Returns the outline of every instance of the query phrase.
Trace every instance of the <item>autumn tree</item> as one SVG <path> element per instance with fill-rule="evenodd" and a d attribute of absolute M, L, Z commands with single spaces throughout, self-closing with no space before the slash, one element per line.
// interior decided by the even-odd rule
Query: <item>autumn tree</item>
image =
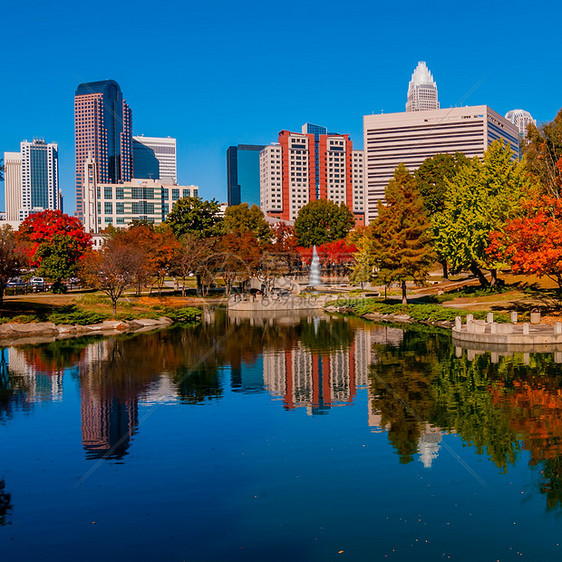
<path fill-rule="evenodd" d="M 562 196 L 562 108 L 552 122 L 547 122 L 538 127 L 532 124 L 528 125 L 527 137 L 523 145 L 523 152 L 529 170 L 542 186 L 546 193 L 558 197 Z"/>
<path fill-rule="evenodd" d="M 528 199 L 523 204 L 523 215 L 515 218 L 507 223 L 503 231 L 496 231 L 491 233 L 491 243 L 488 248 L 488 252 L 492 258 L 510 263 L 513 272 L 529 275 L 545 276 L 554 280 L 562 290 L 562 200 L 552 196 L 545 195 L 536 200 Z"/>
<path fill-rule="evenodd" d="M 198 275 L 200 267 L 211 256 L 213 243 L 211 239 L 206 239 L 200 240 L 192 234 L 185 234 L 180 239 L 173 262 L 172 273 L 182 279 L 182 296 L 185 296 L 186 280 L 190 275 Z"/>
<path fill-rule="evenodd" d="M 434 246 L 438 254 L 446 258 L 453 272 L 469 270 L 478 278 L 482 286 L 490 285 L 482 270 L 487 269 L 492 273 L 492 286 L 496 280 L 497 268 L 503 265 L 486 252 L 490 242 L 490 232 L 503 229 L 505 223 L 515 217 L 520 209 L 520 201 L 523 195 L 531 190 L 533 184 L 528 176 L 524 163 L 517 161 L 508 145 L 495 141 L 484 154 L 483 160 L 476 158 L 472 159 L 469 165 L 463 167 L 449 184 L 444 210 L 432 217 L 434 236 Z"/>
<path fill-rule="evenodd" d="M 232 233 L 240 235 L 246 232 L 250 232 L 255 236 L 262 246 L 271 242 L 273 234 L 271 228 L 265 219 L 264 214 L 260 208 L 256 205 L 249 206 L 246 202 L 241 204 L 227 207 L 224 217 L 224 228 L 227 233 Z"/>
<path fill-rule="evenodd" d="M 143 251 L 139 246 L 130 242 L 125 236 L 118 234 L 112 238 L 109 238 L 101 250 L 90 253 L 85 261 L 84 267 L 87 279 L 94 286 L 106 294 L 110 298 L 113 308 L 113 314 L 115 315 L 118 300 L 126 290 L 134 285 L 138 276 L 138 270 L 143 267 Z"/>
<path fill-rule="evenodd" d="M 223 220 L 220 214 L 220 208 L 218 202 L 214 199 L 209 201 L 196 197 L 186 197 L 177 201 L 168 215 L 165 222 L 170 226 L 175 234 L 178 238 L 186 234 L 190 234 L 199 239 L 208 238 L 222 234 Z"/>
<path fill-rule="evenodd" d="M 354 216 L 350 209 L 344 203 L 338 204 L 326 199 L 318 199 L 310 202 L 300 209 L 294 224 L 294 229 L 298 244 L 304 247 L 319 246 L 324 243 L 345 238 L 355 224 Z"/>
<path fill-rule="evenodd" d="M 372 258 L 379 277 L 386 283 L 399 283 L 402 290 L 402 302 L 407 304 L 406 283 L 409 279 L 419 284 L 424 282 L 436 257 L 431 248 L 430 224 L 425 211 L 423 200 L 417 189 L 415 180 L 403 163 L 395 169 L 393 178 L 389 183 L 385 192 L 385 202 L 380 202 L 378 208 L 378 216 L 371 225 L 372 247 Z"/>
<path fill-rule="evenodd" d="M 14 232 L 10 226 L 7 225 L 0 228 L 0 304 L 3 304 L 4 295 L 7 284 L 10 278 L 16 276 L 19 272 L 21 267 L 26 261 L 25 256 L 20 245 L 17 240 Z"/>
<path fill-rule="evenodd" d="M 357 251 L 353 254 L 354 260 L 349 277 L 349 280 L 352 285 L 359 285 L 362 289 L 364 284 L 369 282 L 373 275 L 373 270 L 374 266 L 373 261 L 372 240 L 366 229 L 362 229 L 360 236 L 353 237 L 355 247 L 357 248 Z"/>
<path fill-rule="evenodd" d="M 300 262 L 297 247 L 297 240 L 292 226 L 280 221 L 273 225 L 272 230 L 273 237 L 269 246 L 269 251 L 276 254 L 280 261 L 284 262 L 287 273 L 290 274 L 297 270 Z"/>
<path fill-rule="evenodd" d="M 236 234 L 232 232 L 226 234 L 216 240 L 213 254 L 203 263 L 215 275 L 220 275 L 225 283 L 226 290 L 226 294 L 230 295 L 233 285 L 236 280 L 243 282 L 247 281 L 257 272 L 260 256 L 260 251 L 259 242 L 255 235 L 249 230 L 240 234 Z"/>
<path fill-rule="evenodd" d="M 89 249 L 91 245 L 91 236 L 85 232 L 82 224 L 78 219 L 65 214 L 57 210 L 48 210 L 28 216 L 21 224 L 17 233 L 17 237 L 25 246 L 25 250 L 31 265 L 39 267 L 39 273 L 54 280 L 53 291 L 62 288 L 61 280 L 74 274 L 81 260 Z"/>

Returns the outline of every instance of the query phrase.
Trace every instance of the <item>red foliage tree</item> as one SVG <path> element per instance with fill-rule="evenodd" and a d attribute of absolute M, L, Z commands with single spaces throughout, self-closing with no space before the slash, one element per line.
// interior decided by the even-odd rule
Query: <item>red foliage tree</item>
<path fill-rule="evenodd" d="M 77 261 L 83 257 L 91 245 L 91 236 L 85 232 L 82 223 L 76 218 L 63 213 L 57 210 L 48 210 L 28 216 L 21 224 L 17 233 L 18 238 L 25 244 L 25 251 L 32 266 L 39 266 L 42 259 L 38 252 L 41 245 L 50 243 L 56 235 L 66 236 L 73 239 L 73 259 Z"/>
<path fill-rule="evenodd" d="M 536 200 L 529 200 L 524 203 L 524 215 L 509 222 L 503 232 L 491 232 L 491 243 L 487 251 L 498 260 L 511 263 L 513 272 L 548 277 L 553 280 L 562 288 L 562 200 L 554 197 L 543 196 Z"/>

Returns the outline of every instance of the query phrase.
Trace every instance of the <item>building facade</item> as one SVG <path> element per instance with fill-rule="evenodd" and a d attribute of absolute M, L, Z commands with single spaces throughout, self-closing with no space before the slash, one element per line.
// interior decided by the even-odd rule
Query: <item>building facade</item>
<path fill-rule="evenodd" d="M 135 220 L 144 220 L 158 224 L 163 223 L 176 201 L 186 197 L 198 197 L 199 193 L 198 186 L 182 186 L 175 184 L 167 184 L 159 180 L 147 179 L 134 179 L 130 181 L 119 183 L 97 183 L 96 164 L 91 155 L 86 161 L 84 174 L 86 181 L 84 188 L 84 216 L 83 221 L 86 232 L 97 233 L 110 225 L 123 228 L 128 226 Z"/>
<path fill-rule="evenodd" d="M 48 143 L 39 139 L 35 139 L 31 142 L 25 141 L 20 142 L 20 152 L 8 152 L 4 154 L 5 168 L 5 190 L 6 220 L 11 221 L 22 221 L 34 212 L 40 212 L 47 209 L 62 210 L 62 197 L 59 187 L 58 160 L 58 147 L 56 143 Z"/>
<path fill-rule="evenodd" d="M 520 109 L 514 109 L 516 110 L 511 110 L 506 113 L 505 118 L 511 122 L 518 128 L 520 141 L 521 141 L 527 137 L 527 128 L 529 124 L 536 125 L 536 121 L 528 111 Z"/>
<path fill-rule="evenodd" d="M 432 74 L 424 61 L 420 61 L 413 73 L 409 83 L 406 107 L 407 112 L 431 110 L 439 109 L 438 93 L 437 86 Z"/>
<path fill-rule="evenodd" d="M 227 149 L 227 189 L 228 205 L 236 205 L 247 202 L 249 206 L 256 205 L 260 206 L 260 152 L 266 147 L 263 145 L 254 145 L 240 144 L 236 146 L 232 146 Z"/>
<path fill-rule="evenodd" d="M 19 211 L 21 207 L 22 194 L 21 183 L 21 175 L 22 165 L 21 152 L 4 152 L 4 171 L 5 193 L 6 220 L 11 221 L 18 221 Z"/>
<path fill-rule="evenodd" d="M 362 188 L 363 160 L 358 151 L 354 151 L 349 135 L 332 134 L 298 133 L 283 130 L 279 133 L 279 143 L 267 146 L 260 154 L 260 196 L 262 212 L 271 217 L 287 221 L 295 220 L 300 209 L 312 200 L 327 199 L 339 204 L 344 203 L 354 212 L 357 224 L 363 224 L 363 210 L 360 202 L 355 203 L 355 196 L 361 194 Z"/>
<path fill-rule="evenodd" d="M 398 164 L 404 163 L 410 171 L 417 169 L 426 158 L 434 156 L 439 153 L 448 153 L 463 152 L 467 157 L 482 156 L 487 147 L 495 140 L 500 139 L 510 144 L 515 153 L 514 157 L 518 156 L 519 142 L 518 130 L 515 125 L 485 105 L 456 108 L 364 116 L 364 136 L 365 168 L 364 207 L 367 224 L 376 217 L 378 201 L 383 200 L 386 188 Z"/>
<path fill-rule="evenodd" d="M 75 93 L 75 157 L 76 215 L 83 221 L 84 209 L 84 166 L 89 153 L 96 163 L 99 181 L 105 183 L 118 183 L 128 181 L 132 178 L 133 168 L 132 139 L 132 113 L 124 99 L 119 85 L 113 79 L 80 84 Z"/>
<path fill-rule="evenodd" d="M 159 180 L 169 183 L 177 183 L 177 144 L 175 138 L 167 137 L 148 137 L 142 136 L 133 136 L 133 177 Z"/>

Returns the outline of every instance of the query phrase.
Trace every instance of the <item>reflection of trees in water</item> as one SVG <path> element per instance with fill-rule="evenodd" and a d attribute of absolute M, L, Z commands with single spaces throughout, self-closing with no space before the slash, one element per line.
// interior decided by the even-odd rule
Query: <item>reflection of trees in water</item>
<path fill-rule="evenodd" d="M 381 425 L 387 429 L 390 441 L 397 451 L 401 462 L 410 462 L 417 449 L 418 440 L 425 423 L 458 433 L 464 441 L 474 446 L 479 454 L 485 454 L 505 473 L 523 448 L 531 453 L 530 464 L 540 469 L 539 490 L 545 494 L 548 507 L 562 506 L 562 366 L 554 362 L 551 354 L 531 354 L 530 364 L 525 364 L 520 356 L 500 358 L 499 362 L 493 363 L 489 354 L 483 354 L 470 361 L 464 355 L 457 358 L 449 338 L 415 330 L 405 332 L 403 343 L 399 347 L 375 346 L 379 362 L 372 366 L 370 378 L 370 391 L 372 395 L 372 407 L 381 415 Z"/>
<path fill-rule="evenodd" d="M 341 318 L 327 319 L 316 318 L 311 321 L 302 321 L 300 325 L 300 338 L 303 346 L 314 351 L 332 351 L 349 348 L 355 339 L 356 331 L 348 321 Z"/>
<path fill-rule="evenodd" d="M 11 502 L 11 495 L 5 491 L 5 481 L 0 479 L 0 527 L 11 523 L 9 516 L 13 509 L 13 506 Z"/>

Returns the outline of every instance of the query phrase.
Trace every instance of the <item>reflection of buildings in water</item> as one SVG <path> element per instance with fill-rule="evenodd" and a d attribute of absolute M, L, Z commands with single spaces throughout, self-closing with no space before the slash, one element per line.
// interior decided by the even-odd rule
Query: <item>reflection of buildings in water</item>
<path fill-rule="evenodd" d="M 418 447 L 419 459 L 423 464 L 425 468 L 431 468 L 433 462 L 439 455 L 440 444 L 442 440 L 442 430 L 429 424 L 425 424 L 425 428 L 418 440 Z"/>
<path fill-rule="evenodd" d="M 171 378 L 166 374 L 161 374 L 156 380 L 152 382 L 148 388 L 143 394 L 139 401 L 144 405 L 167 404 L 172 404 L 178 402 L 178 388 L 176 384 L 172 382 Z"/>
<path fill-rule="evenodd" d="M 243 367 L 238 365 L 231 365 L 230 372 L 231 389 L 235 392 L 250 393 L 264 392 L 264 373 L 263 358 L 259 357 L 253 363 L 244 363 Z"/>
<path fill-rule="evenodd" d="M 332 406 L 352 402 L 356 392 L 354 352 L 354 344 L 347 350 L 341 350 L 326 352 L 313 352 L 305 348 L 299 343 L 296 348 L 283 351 L 266 351 L 263 358 L 264 364 L 263 372 L 266 389 L 273 395 L 282 397 L 286 408 L 291 409 L 297 407 L 308 406 L 310 414 L 318 414 L 327 412 Z"/>
<path fill-rule="evenodd" d="M 355 397 L 357 387 L 367 386 L 370 365 L 377 359 L 372 347 L 374 343 L 381 344 L 397 345 L 402 341 L 403 331 L 396 328 L 372 325 L 357 330 L 355 339 L 349 348 L 322 352 L 309 350 L 300 343 L 293 349 L 282 351 L 264 351 L 263 362 L 264 381 L 267 389 L 272 395 L 282 397 L 286 408 L 291 409 L 295 407 L 307 406 L 311 414 L 325 413 L 333 406 L 351 403 Z"/>
<path fill-rule="evenodd" d="M 114 389 L 106 386 L 107 382 L 103 380 L 104 370 L 103 364 L 109 360 L 112 347 L 114 343 L 111 339 L 105 339 L 87 346 L 80 370 L 82 443 L 89 459 L 105 458 L 116 459 L 122 458 L 126 454 L 131 438 L 135 431 L 138 423 L 138 398 L 134 394 L 125 400 L 120 398 L 114 393 Z"/>
<path fill-rule="evenodd" d="M 61 369 L 54 372 L 45 372 L 38 369 L 32 364 L 28 363 L 24 351 L 13 347 L 7 348 L 7 361 L 10 372 L 14 375 L 24 378 L 26 382 L 26 395 L 28 402 L 62 401 L 63 392 L 63 370 Z"/>
<path fill-rule="evenodd" d="M 130 438 L 134 433 L 138 422 L 138 401 L 134 398 L 124 403 L 115 397 L 109 398 L 100 397 L 83 388 L 82 393 L 81 413 L 82 425 L 82 443 L 89 459 L 104 458 L 121 458 L 128 449 Z"/>

